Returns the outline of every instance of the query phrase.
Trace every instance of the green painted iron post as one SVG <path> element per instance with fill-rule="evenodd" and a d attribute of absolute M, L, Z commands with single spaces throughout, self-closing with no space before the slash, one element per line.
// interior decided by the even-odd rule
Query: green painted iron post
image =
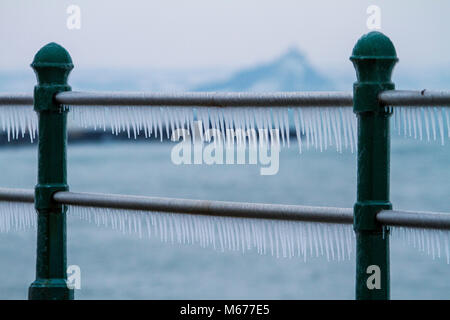
<path fill-rule="evenodd" d="M 357 80 L 354 84 L 354 110 L 358 119 L 357 186 L 357 201 L 354 207 L 354 228 L 356 235 L 356 300 L 386 300 L 390 298 L 389 244 L 389 227 L 384 227 L 376 221 L 376 215 L 380 210 L 392 208 L 389 198 L 390 135 L 389 128 L 389 119 L 391 115 L 388 109 L 379 103 L 378 96 L 382 91 L 394 89 L 394 85 L 391 81 L 391 76 L 394 65 L 398 60 L 395 49 L 389 38 L 379 32 L 370 32 L 360 38 L 354 48 L 350 58 L 356 70 Z"/>
<path fill-rule="evenodd" d="M 35 207 L 38 214 L 36 279 L 29 288 L 29 299 L 50 300 L 74 299 L 74 291 L 67 286 L 66 229 L 66 215 L 67 207 L 53 202 L 52 197 L 55 192 L 68 190 L 66 168 L 67 118 L 68 109 L 56 103 L 54 99 L 55 94 L 64 91 L 70 91 L 71 87 L 67 83 L 68 76 L 73 67 L 71 57 L 64 48 L 55 43 L 49 43 L 37 53 L 31 66 L 35 71 L 38 83 L 34 90 L 34 108 L 39 118 L 38 169 L 38 182 L 35 188 Z"/>

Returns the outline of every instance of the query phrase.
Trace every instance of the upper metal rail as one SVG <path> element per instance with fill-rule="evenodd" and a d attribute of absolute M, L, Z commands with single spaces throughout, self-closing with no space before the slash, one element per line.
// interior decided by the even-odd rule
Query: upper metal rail
<path fill-rule="evenodd" d="M 58 203 L 77 206 L 149 211 L 153 211 L 173 213 L 228 217 L 298 221 L 351 224 L 353 223 L 353 208 L 322 207 L 236 202 L 168 198 L 107 194 L 62 192 L 56 192 L 53 198 Z M 377 214 L 377 219 L 382 225 L 433 229 L 450 230 L 450 213 L 401 211 L 395 210 L 383 210 Z M 0 188 L 0 201 L 25 202 L 34 203 L 34 190 Z"/>
<path fill-rule="evenodd" d="M 34 190 L 30 189 L 16 189 L 4 188 L 0 188 L 0 201 L 20 202 L 24 202 L 33 203 L 34 201 Z"/>
<path fill-rule="evenodd" d="M 351 93 L 347 92 L 285 92 L 263 93 L 241 92 L 195 92 L 173 93 L 156 93 L 108 92 L 100 93 L 94 92 L 90 93 L 86 92 L 65 92 L 57 95 L 56 100 L 60 103 L 66 105 L 115 105 L 136 106 L 143 105 L 166 106 L 195 106 L 218 107 L 243 107 L 247 106 L 262 107 L 317 106 L 352 106 L 353 102 Z"/>
<path fill-rule="evenodd" d="M 379 95 L 379 99 L 382 104 L 392 106 L 450 106 L 450 91 L 432 91 L 424 89 L 420 91 L 404 90 L 396 90 L 384 91 Z"/>
<path fill-rule="evenodd" d="M 32 94 L 24 93 L 0 93 L 0 106 L 5 105 L 33 105 L 33 96 Z"/>
<path fill-rule="evenodd" d="M 328 92 L 285 92 L 263 93 L 239 92 L 198 92 L 164 93 L 128 92 L 82 92 L 70 91 L 60 93 L 55 96 L 56 101 L 61 104 L 68 105 L 91 106 L 180 106 L 233 107 L 275 107 L 312 106 L 344 107 L 353 105 L 353 96 L 351 92 L 332 91 Z M 392 90 L 381 93 L 379 97 L 381 103 L 385 105 L 394 106 L 450 106 L 450 91 L 431 91 L 427 90 L 413 91 Z M 33 96 L 29 94 L 14 94 L 2 93 L 0 97 L 0 105 L 33 105 Z"/>

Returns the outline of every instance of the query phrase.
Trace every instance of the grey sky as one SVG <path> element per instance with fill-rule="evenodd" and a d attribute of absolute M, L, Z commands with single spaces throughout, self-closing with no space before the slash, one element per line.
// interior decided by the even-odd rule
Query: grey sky
<path fill-rule="evenodd" d="M 421 69 L 429 67 L 449 68 L 450 64 L 450 43 L 448 35 L 450 31 L 450 1 L 380 1 L 344 0 L 340 1 L 248 0 L 218 0 L 104 1 L 96 0 L 50 1 L 0 0 L 0 39 L 2 46 L 0 53 L 0 69 L 27 68 L 37 50 L 43 45 L 52 41 L 60 43 L 69 50 L 77 66 L 81 68 L 102 67 L 111 68 L 199 68 L 226 67 L 237 68 L 262 62 L 273 58 L 292 46 L 297 46 L 305 52 L 312 63 L 323 71 L 349 67 L 348 57 L 357 38 L 368 31 L 366 24 L 366 9 L 371 4 L 377 4 L 381 9 L 382 31 L 394 40 L 402 65 L 410 67 L 414 65 Z M 68 30 L 66 26 L 67 8 L 71 3 L 81 7 L 81 30 Z"/>

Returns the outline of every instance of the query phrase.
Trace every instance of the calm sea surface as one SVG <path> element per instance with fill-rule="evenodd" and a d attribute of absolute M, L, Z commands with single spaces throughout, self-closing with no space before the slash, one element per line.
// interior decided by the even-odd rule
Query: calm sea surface
<path fill-rule="evenodd" d="M 80 265 L 82 274 L 82 288 L 76 291 L 76 298 L 85 299 L 306 299 L 352 299 L 354 295 L 354 256 L 349 262 L 327 262 L 326 257 L 310 258 L 305 263 L 301 257 L 289 259 L 261 256 L 256 253 L 220 252 L 196 246 L 161 243 L 158 239 L 144 240 L 70 218 L 68 226 L 68 264 Z M 170 161 L 171 144 L 125 141 L 102 143 L 74 144 L 68 148 L 68 177 L 71 190 L 189 198 L 292 204 L 352 207 L 355 200 L 356 168 L 356 156 L 348 152 L 339 154 L 333 151 L 321 152 L 310 151 L 299 155 L 296 146 L 281 151 L 279 174 L 272 176 L 259 176 L 259 166 L 251 165 L 209 166 L 205 165 L 177 166 Z M 392 142 L 391 183 L 391 198 L 394 208 L 450 212 L 450 146 L 396 138 Z M 450 299 L 450 267 L 444 258 L 434 259 L 400 241 L 391 240 L 391 294 L 393 299 Z M 36 234 L 33 230 L 0 234 L 0 299 L 26 299 L 28 286 L 34 279 Z M 36 181 L 36 145 L 19 147 L 0 146 L 1 187 L 33 188 Z"/>

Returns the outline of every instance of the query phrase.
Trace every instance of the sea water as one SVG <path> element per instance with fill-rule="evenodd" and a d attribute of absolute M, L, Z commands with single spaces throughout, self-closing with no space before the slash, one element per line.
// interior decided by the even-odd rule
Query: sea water
<path fill-rule="evenodd" d="M 81 270 L 81 288 L 74 293 L 78 299 L 177 299 L 181 298 L 204 299 L 228 298 L 245 299 L 350 299 L 354 297 L 354 281 L 355 267 L 354 256 L 349 260 L 327 262 L 327 256 L 309 257 L 305 263 L 302 257 L 280 258 L 259 254 L 255 251 L 221 251 L 194 245 L 161 242 L 158 238 L 140 239 L 138 235 L 124 234 L 111 229 L 98 227 L 75 218 L 68 218 L 68 265 L 78 265 Z M 73 144 L 68 149 L 68 178 L 72 191 L 116 193 L 185 198 L 328 206 L 351 207 L 355 201 L 356 175 L 356 156 L 350 152 L 343 153 L 306 151 L 300 155 L 295 147 L 281 149 L 279 173 L 273 176 L 260 176 L 258 166 L 246 165 L 174 165 L 169 158 L 173 144 L 142 141 L 124 141 L 103 143 Z M 395 209 L 450 212 L 450 169 L 450 148 L 434 143 L 421 142 L 395 137 L 392 143 L 391 178 L 391 199 Z M 432 257 L 408 245 L 407 241 L 391 239 L 391 294 L 393 299 L 422 298 L 446 299 L 450 297 L 450 268 L 444 257 Z M 35 276 L 36 235 L 32 229 L 0 234 L 0 299 L 26 299 L 27 288 Z M 0 165 L 3 169 L 1 187 L 32 188 L 36 182 L 36 145 L 22 147 L 0 146 Z"/>

